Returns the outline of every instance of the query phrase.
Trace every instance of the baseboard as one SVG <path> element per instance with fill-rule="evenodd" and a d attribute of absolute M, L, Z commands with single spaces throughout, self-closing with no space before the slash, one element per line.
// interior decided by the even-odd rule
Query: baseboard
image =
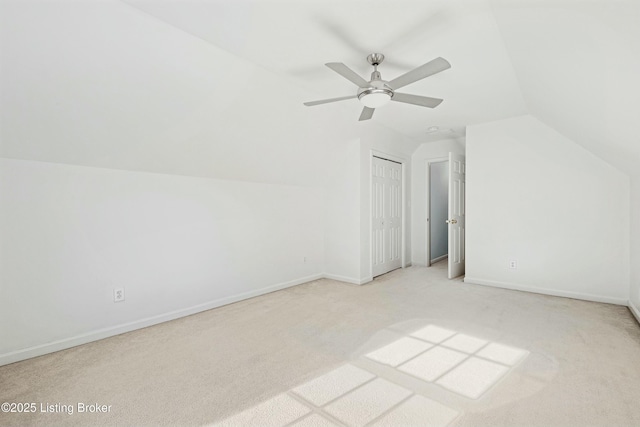
<path fill-rule="evenodd" d="M 634 305 L 632 301 L 629 300 L 628 303 L 628 307 L 632 314 L 635 318 L 638 323 L 640 324 L 640 310 Z"/>
<path fill-rule="evenodd" d="M 545 288 L 535 288 L 517 284 L 480 279 L 466 276 L 463 281 L 467 283 L 501 288 L 528 292 L 540 294 L 576 299 L 590 301 L 606 303 L 627 306 L 628 304 L 628 300 L 621 298 L 617 298 L 581 293 L 566 291 L 562 291 Z"/>
<path fill-rule="evenodd" d="M 448 254 L 446 254 L 431 260 L 431 264 L 433 264 L 445 259 L 448 258 Z"/>
<path fill-rule="evenodd" d="M 68 338 L 7 353 L 0 355 L 0 366 L 47 354 L 95 341 L 128 332 L 187 316 L 236 302 L 276 291 L 323 278 L 324 274 L 317 274 L 251 291 L 242 293 L 208 302 L 187 308 L 174 311 L 115 326 L 94 331 Z"/>
<path fill-rule="evenodd" d="M 369 282 L 373 280 L 373 278 L 369 277 L 358 279 L 345 276 L 337 275 L 326 273 L 322 277 L 329 279 L 343 282 L 352 284 L 361 285 Z"/>

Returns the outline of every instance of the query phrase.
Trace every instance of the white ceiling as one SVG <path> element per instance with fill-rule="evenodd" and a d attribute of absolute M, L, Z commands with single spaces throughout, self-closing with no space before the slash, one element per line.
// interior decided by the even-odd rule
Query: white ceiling
<path fill-rule="evenodd" d="M 412 141 L 409 145 L 463 135 L 467 125 L 530 113 L 618 167 L 632 174 L 640 160 L 639 102 L 640 1 L 616 1 L 423 1 L 389 0 L 379 1 L 165 0 L 18 0 L 1 2 L 0 25 L 2 49 L 2 155 L 9 157 L 169 173 L 290 183 L 306 182 L 319 174 L 327 146 L 387 128 Z M 355 94 L 356 87 L 322 64 L 342 61 L 366 78 L 372 69 L 364 58 L 370 52 L 382 52 L 388 59 L 378 68 L 387 80 L 442 55 L 453 68 L 403 88 L 403 92 L 445 98 L 437 109 L 394 103 L 377 110 L 370 122 L 357 122 L 361 107 L 357 100 L 304 108 L 305 101 Z M 426 133 L 430 126 L 455 130 L 451 133 Z"/>
<path fill-rule="evenodd" d="M 374 115 L 376 121 L 412 138 L 423 140 L 430 138 L 425 131 L 432 125 L 463 132 L 466 125 L 522 114 L 526 111 L 516 78 L 490 7 L 485 2 L 429 2 L 408 0 L 380 1 L 345 0 L 339 1 L 185 1 L 124 0 L 129 4 L 171 25 L 288 79 L 292 84 L 307 90 L 308 96 L 298 102 L 350 95 L 357 93 L 357 87 L 323 65 L 328 62 L 343 62 L 367 79 L 373 70 L 366 60 L 367 54 L 375 52 L 383 53 L 388 60 L 378 68 L 387 81 L 441 55 L 453 65 L 451 69 L 403 88 L 402 92 L 445 98 L 436 110 L 397 103 L 378 109 Z M 328 104 L 312 108 L 339 108 L 352 120 L 357 120 L 362 107 L 357 100 L 347 100 L 340 105 Z"/>
<path fill-rule="evenodd" d="M 592 152 L 630 175 L 640 175 L 640 0 L 578 1 L 535 1 L 525 0 L 517 2 L 501 0 L 494 3 L 494 13 L 530 113 Z"/>

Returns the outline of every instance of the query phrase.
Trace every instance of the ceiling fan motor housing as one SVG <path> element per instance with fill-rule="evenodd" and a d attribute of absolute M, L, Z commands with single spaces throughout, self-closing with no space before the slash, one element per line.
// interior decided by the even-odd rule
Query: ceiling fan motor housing
<path fill-rule="evenodd" d="M 372 74 L 372 79 L 369 83 L 369 87 L 359 88 L 357 98 L 366 106 L 370 108 L 377 108 L 386 104 L 393 97 L 394 93 L 390 86 L 388 86 L 387 82 L 379 79 L 374 79 L 374 74 L 377 73 L 379 78 L 379 74 L 377 71 Z"/>

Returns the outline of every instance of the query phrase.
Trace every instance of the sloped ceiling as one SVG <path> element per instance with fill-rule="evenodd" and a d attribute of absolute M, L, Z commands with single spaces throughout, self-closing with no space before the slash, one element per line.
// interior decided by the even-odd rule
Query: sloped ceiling
<path fill-rule="evenodd" d="M 39 1 L 18 1 L 1 3 L 2 62 L 1 89 L 2 155 L 6 157 L 129 170 L 289 184 L 312 184 L 318 182 L 326 144 L 358 136 L 355 127 L 332 111 L 321 111 L 319 118 L 296 106 L 305 93 L 294 87 L 287 90 L 288 81 L 271 73 L 266 84 L 264 69 L 149 16 L 119 1 Z M 335 124 L 335 128 L 313 126 L 316 121 Z"/>
<path fill-rule="evenodd" d="M 519 85 L 530 113 L 595 154 L 628 174 L 640 176 L 640 4 L 638 0 L 621 1 L 524 1 L 512 2 L 502 0 L 493 2 L 494 15 L 518 79 Z"/>
<path fill-rule="evenodd" d="M 23 0 L 2 2 L 1 25 L 2 155 L 8 157 L 157 172 L 299 184 L 315 182 L 323 169 L 322 160 L 329 147 L 377 130 L 393 130 L 407 151 L 431 140 L 462 135 L 467 125 L 530 113 L 623 170 L 632 171 L 638 160 L 638 51 L 638 2 L 459 1 L 355 0 L 258 1 L 242 0 L 98 0 L 94 1 Z M 357 88 L 322 64 L 342 61 L 366 78 L 372 69 L 364 58 L 371 52 L 382 52 L 388 59 L 379 69 L 387 80 L 441 55 L 451 62 L 451 69 L 403 88 L 404 92 L 445 98 L 436 110 L 395 103 L 377 110 L 372 121 L 357 122 L 361 107 L 356 100 L 308 108 L 301 102 L 353 94 Z M 454 130 L 450 135 L 427 134 L 431 125 Z"/>
<path fill-rule="evenodd" d="M 387 59 L 379 68 L 384 78 L 389 80 L 439 56 L 445 57 L 452 65 L 451 69 L 403 88 L 404 92 L 444 98 L 444 103 L 434 110 L 397 103 L 378 109 L 374 115 L 376 121 L 412 138 L 423 139 L 430 125 L 461 130 L 465 125 L 524 113 L 524 106 L 511 65 L 489 6 L 482 2 L 428 2 L 411 0 L 379 1 L 291 1 L 285 2 L 263 1 L 190 1 L 124 0 L 129 4 L 163 21 L 211 43 L 239 57 L 244 58 L 290 80 L 292 84 L 307 89 L 310 97 L 299 101 L 354 95 L 358 88 L 323 65 L 328 62 L 343 62 L 367 79 L 373 69 L 366 61 L 367 54 L 378 52 L 385 54 Z M 363 106 L 356 100 L 348 100 L 339 105 L 333 104 L 314 107 L 315 110 L 343 108 L 342 114 L 356 121 Z"/>

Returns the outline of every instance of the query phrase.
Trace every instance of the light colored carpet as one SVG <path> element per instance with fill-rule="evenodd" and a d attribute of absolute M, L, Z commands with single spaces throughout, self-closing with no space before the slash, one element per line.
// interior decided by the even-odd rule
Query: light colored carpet
<path fill-rule="evenodd" d="M 322 376 L 293 389 L 293 392 L 312 404 L 316 406 L 322 406 L 373 379 L 375 375 L 351 365 L 345 365 Z"/>
<path fill-rule="evenodd" d="M 363 355 L 358 350 L 352 355 L 352 363 L 361 363 L 367 359 L 398 370 L 381 369 L 378 365 L 377 375 L 351 364 L 344 365 L 309 381 L 283 394 L 254 406 L 210 426 L 213 427 L 233 427 L 256 426 L 286 427 L 292 425 L 326 425 L 356 427 L 395 424 L 406 427 L 447 427 L 461 412 L 470 410 L 469 401 L 455 409 L 439 403 L 451 397 L 451 393 L 469 399 L 478 399 L 488 392 L 509 374 L 515 372 L 524 377 L 528 375 L 514 368 L 530 354 L 526 351 L 430 324 L 416 329 L 408 336 L 404 336 Z M 377 333 L 364 347 L 372 346 L 380 337 L 401 334 L 407 324 L 402 323 L 389 326 L 387 333 Z M 418 388 L 404 373 L 423 381 Z M 431 387 L 429 383 L 434 383 L 442 388 Z M 549 365 L 542 357 L 542 366 Z"/>
<path fill-rule="evenodd" d="M 399 370 L 408 374 L 413 375 L 420 379 L 428 382 L 432 382 L 453 368 L 467 358 L 466 354 L 441 347 L 437 347 L 414 359 L 399 367 Z"/>
<path fill-rule="evenodd" d="M 448 425 L 452 421 L 458 416 L 457 412 L 449 408 L 430 399 L 420 396 L 413 396 L 397 408 L 396 410 L 385 416 L 372 425 L 376 427 L 393 427 L 421 425 L 427 427 L 436 427 Z"/>
<path fill-rule="evenodd" d="M 204 426 L 236 421 L 266 425 L 327 426 L 345 424 L 397 425 L 401 423 L 458 426 L 640 426 L 640 328 L 625 307 L 594 303 L 477 286 L 446 280 L 446 261 L 431 268 L 415 267 L 390 273 L 365 286 L 352 286 L 329 280 L 321 280 L 141 330 L 0 368 L 0 401 L 50 404 L 100 403 L 112 406 L 109 413 L 0 414 L 1 426 L 184 425 Z M 463 354 L 462 360 L 430 381 L 402 372 L 402 367 L 435 350 Z M 303 397 L 305 385 L 346 366 L 344 379 L 358 383 L 338 390 L 336 381 L 327 381 L 338 397 L 307 387 L 308 397 L 315 393 L 323 404 L 321 409 Z M 408 339 L 420 340 L 427 345 L 421 353 Z M 469 397 L 473 390 L 480 390 L 479 398 Z M 235 417 L 250 416 L 249 422 Z"/>
<path fill-rule="evenodd" d="M 377 378 L 371 382 L 340 398 L 326 407 L 325 411 L 348 426 L 353 427 L 361 427 L 367 424 L 386 413 L 395 406 L 412 395 L 411 391 L 381 378 Z"/>
<path fill-rule="evenodd" d="M 267 427 L 279 427 L 284 426 L 303 417 L 311 412 L 311 409 L 286 394 L 281 394 L 249 409 L 226 419 L 214 425 L 221 427 L 260 426 Z"/>
<path fill-rule="evenodd" d="M 452 336 L 457 333 L 451 330 L 434 325 L 428 325 L 411 333 L 411 336 L 427 341 L 434 343 L 439 343 Z"/>
<path fill-rule="evenodd" d="M 403 337 L 379 349 L 367 354 L 366 357 L 372 360 L 395 367 L 422 353 L 432 347 L 434 345 L 408 337 Z"/>

